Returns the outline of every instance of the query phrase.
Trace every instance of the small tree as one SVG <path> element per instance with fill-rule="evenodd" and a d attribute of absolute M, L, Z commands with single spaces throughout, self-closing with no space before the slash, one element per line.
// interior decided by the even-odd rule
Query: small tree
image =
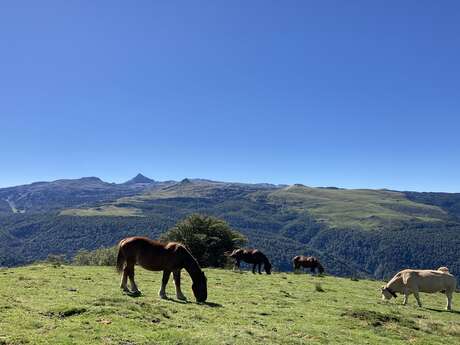
<path fill-rule="evenodd" d="M 112 247 L 104 248 L 100 248 L 92 251 L 82 250 L 77 252 L 73 259 L 73 264 L 83 266 L 113 266 L 116 264 L 118 249 L 117 245 Z"/>
<path fill-rule="evenodd" d="M 226 260 L 225 252 L 230 251 L 241 246 L 248 241 L 241 233 L 231 229 L 226 221 L 210 216 L 196 214 L 192 214 L 177 224 L 160 237 L 162 240 L 179 242 L 183 244 L 187 247 L 202 266 L 220 267 L 224 267 Z"/>

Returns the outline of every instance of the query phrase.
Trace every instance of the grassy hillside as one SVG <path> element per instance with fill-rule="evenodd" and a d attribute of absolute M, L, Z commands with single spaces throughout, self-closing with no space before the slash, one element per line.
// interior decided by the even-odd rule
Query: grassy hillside
<path fill-rule="evenodd" d="M 395 222 L 410 221 L 436 222 L 446 219 L 446 212 L 436 206 L 418 203 L 408 200 L 403 193 L 383 190 L 356 190 L 321 188 L 316 188 L 294 185 L 271 193 L 269 199 L 274 202 L 282 203 L 298 210 L 308 210 L 318 222 L 324 222 L 332 228 L 354 228 L 370 230 L 381 227 L 388 226 Z"/>
<path fill-rule="evenodd" d="M 409 306 L 404 307 L 394 302 L 381 303 L 378 288 L 383 283 L 374 281 L 354 281 L 342 278 L 314 277 L 304 274 L 276 273 L 270 276 L 219 270 L 206 270 L 209 284 L 209 303 L 200 305 L 193 302 L 189 278 L 184 275 L 183 284 L 184 292 L 191 302 L 183 303 L 174 299 L 161 301 L 157 296 L 161 274 L 137 269 L 137 280 L 144 295 L 134 298 L 122 294 L 118 287 L 119 277 L 111 267 L 57 267 L 41 265 L 0 270 L 0 344 L 190 344 L 393 344 L 452 344 L 460 342 L 460 295 L 454 295 L 454 313 L 442 312 L 445 301 L 441 294 L 421 295 L 425 308 L 417 308 L 412 298 Z M 167 292 L 174 298 L 173 285 L 171 281 Z M 314 288 L 319 283 L 322 289 Z"/>
<path fill-rule="evenodd" d="M 180 183 L 162 188 L 154 188 L 145 193 L 134 196 L 121 198 L 108 205 L 101 207 L 63 210 L 61 215 L 88 216 L 128 216 L 148 214 L 149 210 L 145 206 L 155 200 L 184 198 L 213 200 L 218 203 L 224 200 L 239 198 L 239 199 L 255 201 L 262 198 L 267 204 L 284 208 L 296 212 L 308 212 L 316 222 L 323 223 L 332 228 L 356 228 L 368 230 L 389 226 L 393 223 L 409 221 L 432 222 L 444 221 L 447 217 L 447 212 L 437 206 L 420 203 L 409 200 L 404 193 L 384 190 L 352 190 L 332 188 L 313 188 L 300 185 L 295 185 L 283 188 L 262 188 L 254 185 L 233 184 L 199 180 L 195 181 L 185 180 Z"/>

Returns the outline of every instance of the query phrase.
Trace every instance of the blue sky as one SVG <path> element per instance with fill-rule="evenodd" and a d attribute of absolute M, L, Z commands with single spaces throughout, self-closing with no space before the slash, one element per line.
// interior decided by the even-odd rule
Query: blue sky
<path fill-rule="evenodd" d="M 170 1 L 45 1 L 2 1 L 0 10 L 0 187 L 42 180 L 96 176 L 115 182 L 127 180 L 139 172 L 158 180 L 198 177 L 242 182 L 302 183 L 313 186 L 336 186 L 352 188 L 387 188 L 407 190 L 460 192 L 460 4 L 456 1 Z"/>

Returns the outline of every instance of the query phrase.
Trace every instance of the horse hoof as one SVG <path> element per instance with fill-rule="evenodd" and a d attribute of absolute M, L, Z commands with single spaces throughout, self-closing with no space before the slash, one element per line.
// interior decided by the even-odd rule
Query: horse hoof
<path fill-rule="evenodd" d="M 163 295 L 159 295 L 160 299 L 167 299 L 167 295 L 165 294 L 161 294 Z"/>
<path fill-rule="evenodd" d="M 181 296 L 176 296 L 178 300 L 186 301 L 188 299 L 183 295 L 179 295 Z"/>

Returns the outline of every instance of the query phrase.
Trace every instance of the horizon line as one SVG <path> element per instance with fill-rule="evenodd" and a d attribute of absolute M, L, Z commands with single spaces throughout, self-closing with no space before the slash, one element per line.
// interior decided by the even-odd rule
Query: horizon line
<path fill-rule="evenodd" d="M 200 177 L 184 177 L 180 179 L 158 179 L 150 177 L 142 173 L 139 173 L 130 178 L 121 180 L 122 179 L 117 179 L 114 181 L 109 181 L 95 175 L 91 176 L 69 177 L 65 177 L 56 179 L 40 180 L 10 185 L 4 185 L 0 184 L 0 189 L 5 189 L 31 185 L 37 183 L 50 183 L 63 180 L 77 180 L 87 178 L 96 178 L 106 183 L 119 185 L 127 182 L 139 175 L 141 175 L 147 178 L 151 179 L 155 182 L 180 182 L 185 179 L 194 180 L 203 180 L 213 182 L 217 182 L 235 184 L 246 184 L 250 185 L 265 184 L 276 186 L 285 186 L 300 185 L 312 188 L 334 188 L 348 190 L 382 190 L 398 192 L 407 192 L 430 193 L 438 193 L 459 194 L 460 191 L 431 190 L 409 189 L 397 189 L 389 187 L 345 187 L 337 185 L 311 185 L 299 182 L 289 183 L 279 183 L 263 181 L 263 182 L 248 181 L 222 180 L 218 180 L 210 178 Z"/>

